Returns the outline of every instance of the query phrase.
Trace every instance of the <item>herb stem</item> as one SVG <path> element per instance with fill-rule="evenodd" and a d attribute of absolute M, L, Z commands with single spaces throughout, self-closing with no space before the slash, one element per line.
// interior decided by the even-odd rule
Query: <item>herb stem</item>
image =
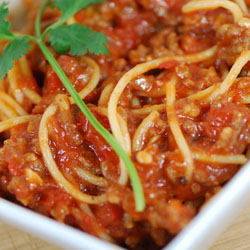
<path fill-rule="evenodd" d="M 131 160 L 121 146 L 117 141 L 97 120 L 88 108 L 86 104 L 84 103 L 79 95 L 59 65 L 54 57 L 44 43 L 40 40 L 38 40 L 38 45 L 48 61 L 52 66 L 54 70 L 72 97 L 75 101 L 77 105 L 93 126 L 96 130 L 111 146 L 117 154 L 124 162 L 128 169 L 135 198 L 136 206 L 136 211 L 143 211 L 145 207 L 145 203 L 142 185 L 137 172 Z"/>
<path fill-rule="evenodd" d="M 39 12 L 37 17 L 35 26 L 37 39 L 36 40 L 38 45 L 46 58 L 71 96 L 75 100 L 76 104 L 99 134 L 105 139 L 114 150 L 118 156 L 122 159 L 127 168 L 130 178 L 131 184 L 133 189 L 135 201 L 136 211 L 140 212 L 144 210 L 145 206 L 145 202 L 143 190 L 141 182 L 135 167 L 133 163 L 122 147 L 114 137 L 101 125 L 88 108 L 77 92 L 64 72 L 52 54 L 43 41 L 44 33 L 41 36 L 41 29 L 40 24 L 43 13 L 48 4 L 49 4 L 50 0 L 46 0 Z"/>
<path fill-rule="evenodd" d="M 1 33 L 0 38 L 2 40 L 12 40 L 16 38 L 16 36 L 12 35 L 2 35 Z"/>
<path fill-rule="evenodd" d="M 42 16 L 46 8 L 50 2 L 50 0 L 46 0 L 43 4 L 39 11 L 37 16 L 36 19 L 35 26 L 35 30 L 37 38 L 40 38 L 41 36 L 41 28 L 40 24 L 41 22 Z"/>
<path fill-rule="evenodd" d="M 14 34 L 16 35 L 0 35 L 0 40 L 11 40 L 9 41 L 16 39 L 14 38 L 20 37 L 20 36 L 19 34 Z M 34 37 L 29 35 L 21 35 L 23 37 L 25 37 L 29 40 L 37 42 L 36 41 L 38 40 Z"/>

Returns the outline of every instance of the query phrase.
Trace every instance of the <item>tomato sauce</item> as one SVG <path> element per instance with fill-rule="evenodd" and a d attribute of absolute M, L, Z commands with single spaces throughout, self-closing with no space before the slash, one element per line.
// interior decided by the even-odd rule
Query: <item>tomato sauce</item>
<path fill-rule="evenodd" d="M 124 186 L 119 184 L 121 161 L 114 150 L 95 129 L 75 104 L 69 104 L 70 110 L 63 112 L 59 109 L 48 121 L 49 146 L 59 171 L 74 187 L 86 194 L 96 196 L 106 194 L 107 200 L 98 204 L 86 204 L 74 198 L 59 184 L 53 178 L 42 156 L 38 134 L 41 118 L 51 103 L 55 103 L 58 94 L 69 95 L 57 75 L 35 48 L 29 55 L 32 60 L 32 70 L 43 78 L 19 76 L 20 89 L 29 88 L 41 95 L 41 101 L 35 105 L 28 99 L 20 104 L 27 112 L 36 116 L 34 120 L 11 128 L 9 132 L 1 134 L 0 164 L 0 190 L 1 195 L 33 210 L 101 238 L 109 239 L 122 246 L 132 249 L 160 249 L 185 227 L 200 210 L 204 204 L 226 184 L 235 174 L 243 164 L 227 163 L 209 160 L 203 160 L 193 157 L 194 167 L 191 179 L 186 176 L 187 165 L 169 124 L 171 117 L 166 110 L 166 100 L 167 82 L 174 76 L 176 80 L 176 91 L 174 108 L 178 123 L 191 152 L 202 153 L 208 158 L 215 155 L 244 155 L 249 151 L 250 141 L 250 76 L 248 63 L 243 69 L 228 91 L 212 100 L 207 101 L 206 97 L 194 100 L 188 97 L 212 86 L 217 86 L 223 81 L 241 52 L 250 48 L 249 31 L 235 23 L 230 12 L 220 8 L 213 10 L 204 10 L 185 14 L 181 12 L 182 6 L 189 0 L 108 0 L 108 1 L 87 7 L 75 15 L 76 22 L 87 25 L 107 36 L 110 56 L 87 55 L 97 63 L 100 68 L 100 80 L 97 86 L 84 100 L 94 116 L 108 131 L 112 132 L 108 117 L 107 107 L 109 98 L 100 104 L 100 97 L 108 85 L 114 88 L 124 74 L 138 64 L 166 56 L 182 55 L 200 52 L 216 45 L 217 49 L 216 55 L 209 59 L 198 63 L 184 63 L 173 60 L 162 63 L 158 68 L 139 75 L 130 81 L 121 94 L 118 104 L 118 112 L 125 122 L 131 141 L 131 158 L 139 176 L 145 197 L 146 207 L 142 212 L 136 211 L 134 196 L 130 181 Z M 79 92 L 86 87 L 94 70 L 79 57 L 73 57 L 68 54 L 59 55 L 54 52 L 57 61 L 75 88 Z M 137 129 L 153 111 L 158 112 L 157 119 L 149 122 L 149 126 L 139 137 Z M 91 175 L 105 180 L 104 185 L 97 185 L 79 175 L 79 169 L 86 171 Z M 43 21 L 44 28 L 53 19 L 58 18 L 59 12 L 49 10 Z M 36 84 L 42 80 L 42 86 Z"/>

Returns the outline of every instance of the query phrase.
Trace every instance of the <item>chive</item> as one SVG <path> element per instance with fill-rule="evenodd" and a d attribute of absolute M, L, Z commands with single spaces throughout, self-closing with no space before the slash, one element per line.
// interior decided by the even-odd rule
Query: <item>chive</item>
<path fill-rule="evenodd" d="M 132 188 L 133 189 L 136 208 L 136 211 L 140 212 L 145 209 L 145 202 L 143 190 L 142 185 L 135 167 L 133 163 L 130 158 L 115 138 L 100 124 L 88 108 L 75 89 L 52 54 L 46 46 L 43 40 L 45 35 L 41 33 L 41 29 L 40 25 L 42 16 L 44 11 L 50 2 L 50 0 L 46 0 L 42 6 L 37 16 L 35 26 L 36 34 L 37 38 L 36 39 L 37 43 L 44 55 L 67 90 L 79 108 L 87 118 L 92 125 L 96 130 L 107 142 L 114 150 L 118 156 L 122 159 L 126 166 L 130 177 Z"/>

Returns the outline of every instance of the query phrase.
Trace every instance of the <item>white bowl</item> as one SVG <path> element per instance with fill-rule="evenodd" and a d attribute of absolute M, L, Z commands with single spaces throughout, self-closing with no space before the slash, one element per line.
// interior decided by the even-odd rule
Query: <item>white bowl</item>
<path fill-rule="evenodd" d="M 200 213 L 190 222 L 188 226 L 171 241 L 163 250 L 204 250 L 209 248 L 212 243 L 239 213 L 250 200 L 249 192 L 250 190 L 250 183 L 249 179 L 250 173 L 250 162 L 245 165 L 221 191 L 209 201 Z M 81 231 L 68 226 L 34 212 L 15 204 L 0 198 L 0 219 L 9 224 L 44 240 L 65 249 L 104 250 L 118 250 L 123 248 L 101 240 Z"/>
<path fill-rule="evenodd" d="M 168 246 L 163 249 L 165 250 L 197 250 L 208 249 L 211 245 L 215 239 L 217 239 L 220 235 L 232 221 L 242 210 L 250 201 L 249 191 L 250 193 L 250 161 L 247 164 L 243 166 L 239 172 L 225 185 L 225 187 L 207 203 L 199 214 L 189 223 L 185 229 L 176 236 Z"/>
<path fill-rule="evenodd" d="M 190 222 L 188 226 L 171 241 L 163 250 L 204 250 L 209 248 L 213 242 L 247 204 L 250 200 L 250 163 L 247 163 L 219 193 L 209 201 L 200 213 Z M 0 198 L 0 219 L 9 224 L 44 240 L 65 249 L 105 250 L 117 250 L 123 248 L 101 240 L 83 232 L 36 213 L 20 206 Z M 11 6 L 15 7 L 19 0 L 11 0 Z M 17 10 L 20 8 L 14 8 Z"/>

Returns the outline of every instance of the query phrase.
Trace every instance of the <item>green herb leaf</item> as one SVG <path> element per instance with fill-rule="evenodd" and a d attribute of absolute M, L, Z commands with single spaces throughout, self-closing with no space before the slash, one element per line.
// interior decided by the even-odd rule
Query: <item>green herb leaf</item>
<path fill-rule="evenodd" d="M 55 27 L 64 23 L 73 16 L 80 10 L 90 4 L 102 2 L 106 1 L 104 0 L 71 0 L 73 1 L 65 0 L 54 0 L 53 2 L 56 7 L 60 10 L 62 11 L 62 15 L 58 22 L 55 23 Z"/>
<path fill-rule="evenodd" d="M 60 26 L 56 28 L 51 30 L 50 35 L 49 41 L 54 48 L 55 48 L 56 52 L 61 53 L 59 54 L 66 53 L 69 49 L 69 52 L 72 56 L 85 54 L 88 51 L 93 54 L 99 55 L 110 54 L 106 46 L 108 41 L 104 34 L 94 31 L 90 28 L 82 25 L 76 24 L 71 24 L 73 25 Z"/>
<path fill-rule="evenodd" d="M 7 73 L 13 66 L 13 61 L 14 61 L 18 59 L 27 53 L 30 48 L 29 39 L 26 37 L 16 37 L 7 45 L 2 54 L 0 57 L 0 77 L 3 79 Z"/>
<path fill-rule="evenodd" d="M 8 37 L 14 37 L 14 36 L 10 31 L 10 27 L 11 27 L 10 23 L 5 20 L 8 15 L 9 11 L 7 7 L 6 8 L 7 4 L 8 3 L 4 2 L 0 5 L 0 39 L 6 39 Z"/>

